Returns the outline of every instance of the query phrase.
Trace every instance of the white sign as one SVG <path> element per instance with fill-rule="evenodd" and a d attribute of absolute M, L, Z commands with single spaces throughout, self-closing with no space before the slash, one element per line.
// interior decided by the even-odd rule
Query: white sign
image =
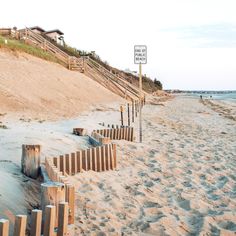
<path fill-rule="evenodd" d="M 135 45 L 134 48 L 134 63 L 137 64 L 146 64 L 147 62 L 147 46 L 143 45 Z"/>

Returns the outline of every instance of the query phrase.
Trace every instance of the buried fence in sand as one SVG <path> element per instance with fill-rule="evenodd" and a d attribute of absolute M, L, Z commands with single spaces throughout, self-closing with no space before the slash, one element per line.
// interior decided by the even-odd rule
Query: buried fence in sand
<path fill-rule="evenodd" d="M 90 143 L 94 146 L 85 150 L 81 150 L 74 153 L 62 155 L 58 157 L 50 158 L 45 158 L 45 167 L 40 164 L 40 151 L 41 147 L 38 145 L 22 145 L 22 172 L 30 177 L 37 178 L 40 173 L 44 181 L 41 185 L 41 210 L 37 209 L 32 210 L 29 231 L 26 235 L 37 236 L 43 235 L 46 236 L 55 236 L 74 235 L 75 194 L 75 187 L 69 182 L 68 177 L 70 175 L 75 175 L 83 170 L 86 171 L 91 170 L 99 172 L 104 171 L 115 170 L 117 165 L 116 144 L 112 143 L 111 140 L 122 139 L 129 141 L 134 141 L 134 131 L 133 127 L 121 127 L 116 128 L 99 130 L 93 131 L 89 139 Z M 15 217 L 14 228 L 14 236 L 25 236 L 27 228 L 27 215 L 18 215 Z M 0 236 L 9 236 L 9 221 L 4 219 L 0 219 Z M 79 135 L 83 133 L 83 129 L 75 128 L 73 131 L 74 134 Z"/>

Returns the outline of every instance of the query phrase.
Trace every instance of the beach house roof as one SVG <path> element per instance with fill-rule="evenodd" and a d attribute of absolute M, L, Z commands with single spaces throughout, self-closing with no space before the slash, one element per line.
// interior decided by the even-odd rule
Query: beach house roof
<path fill-rule="evenodd" d="M 33 26 L 35 27 L 30 27 L 31 30 L 36 30 L 43 33 L 45 32 L 45 30 L 38 26 Z"/>
<path fill-rule="evenodd" d="M 64 33 L 58 29 L 53 29 L 55 30 L 52 30 L 44 32 L 44 34 L 57 33 L 59 35 L 64 35 Z"/>

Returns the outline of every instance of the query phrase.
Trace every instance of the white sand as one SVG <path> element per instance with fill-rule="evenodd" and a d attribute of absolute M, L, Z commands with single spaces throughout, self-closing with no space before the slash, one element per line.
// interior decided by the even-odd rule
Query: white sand
<path fill-rule="evenodd" d="M 197 99 L 177 97 L 161 106 L 147 105 L 144 109 L 144 140 L 142 144 L 123 141 L 117 141 L 119 154 L 118 159 L 118 170 L 100 173 L 86 172 L 70 178 L 76 185 L 77 198 L 76 203 L 77 207 L 76 220 L 77 234 L 82 235 L 219 235 L 235 235 L 236 230 L 236 121 L 225 118 L 202 104 Z M 113 121 L 108 119 L 108 124 Z"/>

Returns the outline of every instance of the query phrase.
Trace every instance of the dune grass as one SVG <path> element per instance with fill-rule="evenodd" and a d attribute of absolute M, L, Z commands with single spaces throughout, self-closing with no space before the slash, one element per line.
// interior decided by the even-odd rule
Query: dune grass
<path fill-rule="evenodd" d="M 26 44 L 22 41 L 11 39 L 0 36 L 0 48 L 5 48 L 10 50 L 14 52 L 24 52 L 26 53 L 45 60 L 58 63 L 61 64 L 59 60 L 53 55 L 51 53 L 47 52 L 42 49 Z M 7 43 L 5 43 L 5 40 L 7 40 Z"/>

